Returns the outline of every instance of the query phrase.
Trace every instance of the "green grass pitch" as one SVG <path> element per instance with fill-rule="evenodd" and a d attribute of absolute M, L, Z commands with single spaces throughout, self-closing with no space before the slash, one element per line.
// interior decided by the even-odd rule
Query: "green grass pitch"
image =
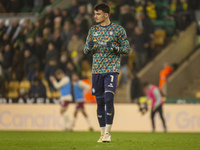
<path fill-rule="evenodd" d="M 100 136 L 100 132 L 39 132 L 17 131 L 0 131 L 0 149 L 3 150 L 200 150 L 200 133 L 145 133 L 123 132 L 112 132 L 112 141 L 109 143 L 98 143 L 96 142 Z"/>

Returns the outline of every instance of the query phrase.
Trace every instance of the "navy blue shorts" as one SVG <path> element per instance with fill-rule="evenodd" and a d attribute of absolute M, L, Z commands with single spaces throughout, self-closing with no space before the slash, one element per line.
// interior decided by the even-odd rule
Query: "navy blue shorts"
<path fill-rule="evenodd" d="M 104 95 L 105 91 L 112 91 L 114 94 L 117 87 L 118 79 L 118 77 L 119 73 L 115 72 L 113 73 L 108 73 L 96 74 L 92 74 L 92 95 L 99 96 L 100 96 Z"/>

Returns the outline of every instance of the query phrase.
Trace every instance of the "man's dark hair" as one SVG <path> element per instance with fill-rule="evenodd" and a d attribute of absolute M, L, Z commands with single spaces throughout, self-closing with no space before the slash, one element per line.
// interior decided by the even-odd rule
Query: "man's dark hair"
<path fill-rule="evenodd" d="M 101 10 L 105 13 L 111 14 L 110 13 L 110 8 L 107 4 L 103 3 L 104 4 L 99 4 L 94 7 L 95 12 L 96 11 Z"/>

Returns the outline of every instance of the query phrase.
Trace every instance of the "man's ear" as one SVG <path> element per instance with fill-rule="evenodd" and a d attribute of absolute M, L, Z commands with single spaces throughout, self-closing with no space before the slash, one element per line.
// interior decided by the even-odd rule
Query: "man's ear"
<path fill-rule="evenodd" d="M 108 19 L 109 15 L 108 13 L 107 13 L 105 13 L 105 17 L 107 17 Z"/>

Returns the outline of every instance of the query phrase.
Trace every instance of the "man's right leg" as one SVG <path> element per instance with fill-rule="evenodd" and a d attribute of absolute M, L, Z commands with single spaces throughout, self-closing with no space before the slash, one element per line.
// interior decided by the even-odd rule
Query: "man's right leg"
<path fill-rule="evenodd" d="M 96 142 L 102 142 L 102 139 L 105 133 L 105 106 L 104 95 L 100 96 L 96 96 L 97 106 L 97 114 L 98 120 L 101 130 L 101 136 L 99 140 Z"/>
<path fill-rule="evenodd" d="M 155 113 L 157 111 L 151 111 L 151 115 L 152 127 L 152 131 L 155 132 L 155 123 L 154 119 Z"/>

